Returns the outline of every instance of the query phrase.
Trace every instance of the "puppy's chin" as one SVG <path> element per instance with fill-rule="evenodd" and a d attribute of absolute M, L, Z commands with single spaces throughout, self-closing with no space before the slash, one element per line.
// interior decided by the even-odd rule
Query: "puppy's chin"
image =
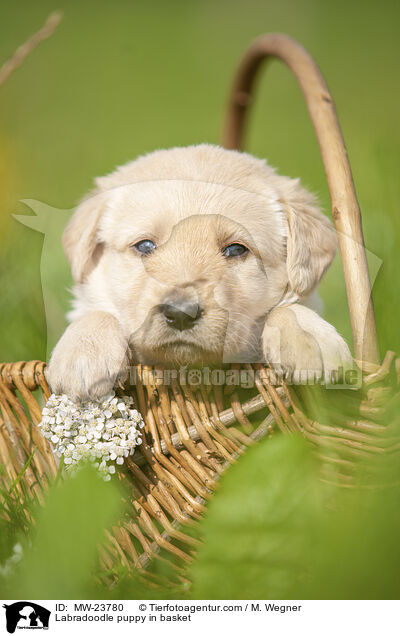
<path fill-rule="evenodd" d="M 243 325 L 243 329 L 226 331 L 227 324 L 207 325 L 201 332 L 193 333 L 185 332 L 181 334 L 174 334 L 169 331 L 158 329 L 152 329 L 150 324 L 147 329 L 142 328 L 131 334 L 129 341 L 132 352 L 132 357 L 135 362 L 148 365 L 158 365 L 174 367 L 185 366 L 212 366 L 233 363 L 246 363 L 257 362 L 261 360 L 261 351 L 259 345 L 261 338 L 257 330 L 257 324 L 253 323 L 250 330 L 248 325 Z"/>
<path fill-rule="evenodd" d="M 172 367 L 189 366 L 202 366 L 222 362 L 223 355 L 223 351 L 213 351 L 205 349 L 195 343 L 179 341 L 169 342 L 149 348 L 136 347 L 134 355 L 136 360 L 142 364 L 155 365 L 167 365 Z"/>
<path fill-rule="evenodd" d="M 211 322 L 202 321 L 193 328 L 180 332 L 166 326 L 159 318 L 158 314 L 153 315 L 149 313 L 148 319 L 140 328 L 132 332 L 129 339 L 129 343 L 132 350 L 134 360 L 143 364 L 163 365 L 174 367 L 195 365 L 202 366 L 222 362 L 226 337 L 226 320 L 222 320 Z"/>

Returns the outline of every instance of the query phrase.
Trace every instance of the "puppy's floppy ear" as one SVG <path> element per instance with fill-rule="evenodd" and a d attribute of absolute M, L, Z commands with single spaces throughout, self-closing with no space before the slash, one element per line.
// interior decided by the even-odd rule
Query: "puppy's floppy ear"
<path fill-rule="evenodd" d="M 76 283 L 81 283 L 86 278 L 97 262 L 102 250 L 102 246 L 98 239 L 98 225 L 105 206 L 105 197 L 103 192 L 97 190 L 93 192 L 79 204 L 77 208 L 64 231 L 62 240 L 65 253 L 70 264 L 73 277 Z"/>
<path fill-rule="evenodd" d="M 313 290 L 334 258 L 337 247 L 337 238 L 335 230 L 330 221 L 317 207 L 313 197 L 300 186 L 298 180 L 292 182 L 290 196 L 281 199 L 286 213 L 288 230 L 287 241 L 287 266 L 289 283 L 293 291 L 299 296 L 305 296 Z"/>

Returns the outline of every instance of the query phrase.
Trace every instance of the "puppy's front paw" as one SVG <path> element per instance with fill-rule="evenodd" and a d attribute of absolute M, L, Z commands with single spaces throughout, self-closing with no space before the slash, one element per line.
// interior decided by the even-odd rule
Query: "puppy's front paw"
<path fill-rule="evenodd" d="M 286 377 L 296 383 L 310 383 L 322 381 L 328 384 L 337 381 L 346 371 L 354 366 L 352 356 L 346 343 L 333 326 L 326 322 L 317 314 L 308 308 L 301 305 L 294 304 L 289 307 L 276 308 L 268 315 L 263 332 L 263 349 L 264 359 L 271 367 L 278 377 Z"/>
<path fill-rule="evenodd" d="M 120 325 L 114 316 L 105 312 L 91 312 L 70 324 L 53 351 L 47 371 L 47 378 L 52 391 L 57 394 L 65 394 L 75 401 L 85 401 L 89 399 L 98 399 L 109 393 L 117 382 L 123 382 L 127 376 L 129 360 L 129 350 L 127 341 Z"/>

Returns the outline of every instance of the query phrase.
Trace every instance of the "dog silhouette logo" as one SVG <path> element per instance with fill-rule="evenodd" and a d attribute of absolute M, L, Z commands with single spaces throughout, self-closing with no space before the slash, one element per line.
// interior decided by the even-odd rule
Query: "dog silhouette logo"
<path fill-rule="evenodd" d="M 20 601 L 9 605 L 5 604 L 3 606 L 6 611 L 6 626 L 8 633 L 13 634 L 17 628 L 20 629 L 48 629 L 49 621 L 51 612 L 45 608 L 35 603 L 28 601 Z"/>

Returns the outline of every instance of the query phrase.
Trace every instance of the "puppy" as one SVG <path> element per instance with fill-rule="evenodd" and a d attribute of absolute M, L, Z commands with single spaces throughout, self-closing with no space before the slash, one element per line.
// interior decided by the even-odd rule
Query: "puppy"
<path fill-rule="evenodd" d="M 335 232 L 330 222 L 318 209 L 312 196 L 301 187 L 299 181 L 280 176 L 263 161 L 246 154 L 206 144 L 153 152 L 119 168 L 110 175 L 96 180 L 96 189 L 77 208 L 64 233 L 63 243 L 76 285 L 71 323 L 53 351 L 48 370 L 48 377 L 52 390 L 79 400 L 99 397 L 107 393 L 118 379 L 124 379 L 129 362 L 169 365 L 261 361 L 270 364 L 278 372 L 297 381 L 321 380 L 329 382 L 333 371 L 352 365 L 351 352 L 336 330 L 305 304 L 334 257 L 337 245 Z"/>

